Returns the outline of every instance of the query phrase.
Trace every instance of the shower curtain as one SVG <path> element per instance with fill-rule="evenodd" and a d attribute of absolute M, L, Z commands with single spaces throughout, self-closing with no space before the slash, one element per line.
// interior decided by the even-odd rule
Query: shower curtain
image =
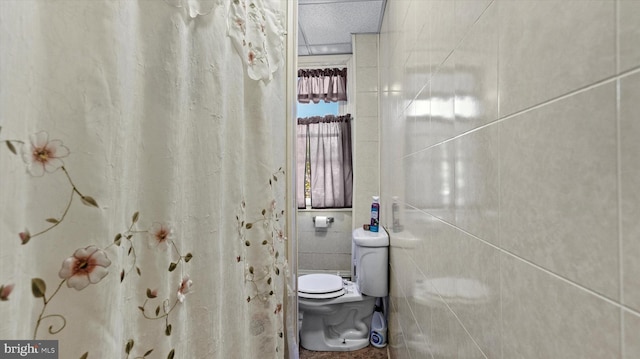
<path fill-rule="evenodd" d="M 0 5 L 0 327 L 0 340 L 57 340 L 61 358 L 284 358 L 286 330 L 283 323 L 287 272 L 284 213 L 285 116 L 284 29 L 285 1 L 250 0 L 1 0 Z"/>

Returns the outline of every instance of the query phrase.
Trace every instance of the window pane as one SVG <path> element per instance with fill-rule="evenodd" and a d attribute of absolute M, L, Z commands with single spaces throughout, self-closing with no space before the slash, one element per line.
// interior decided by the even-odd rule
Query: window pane
<path fill-rule="evenodd" d="M 304 118 L 313 116 L 338 115 L 339 103 L 337 102 L 326 103 L 323 101 L 321 101 L 317 104 L 311 103 L 307 104 L 297 103 L 297 117 Z"/>

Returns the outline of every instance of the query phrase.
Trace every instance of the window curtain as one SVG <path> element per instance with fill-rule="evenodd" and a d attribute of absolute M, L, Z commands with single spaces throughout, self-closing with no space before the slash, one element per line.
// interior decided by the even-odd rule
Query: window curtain
<path fill-rule="evenodd" d="M 353 181 L 351 127 L 351 116 L 349 114 L 342 116 L 336 116 L 330 115 L 322 117 L 313 117 L 298 119 L 298 128 L 306 127 L 308 139 L 310 168 L 311 168 L 311 198 L 312 208 L 350 208 L 352 204 Z M 304 173 L 298 172 L 298 177 L 304 177 Z"/>
<path fill-rule="evenodd" d="M 58 340 L 58 358 L 285 358 L 287 334 L 283 316 L 288 302 L 295 303 L 295 292 L 286 295 L 286 224 L 283 217 L 286 153 L 285 142 L 286 124 L 283 17 L 287 1 L 130 0 L 48 1 L 0 0 L 0 8 L 0 214 L 0 319 L 0 337 L 4 340 Z"/>
<path fill-rule="evenodd" d="M 297 206 L 300 210 L 306 208 L 305 193 L 306 174 L 305 172 L 306 168 L 309 140 L 309 136 L 308 125 L 300 123 L 300 119 L 299 118 L 297 128 L 297 145 L 296 174 L 296 188 Z"/>
<path fill-rule="evenodd" d="M 347 93 L 346 89 L 347 79 L 347 68 L 342 69 L 334 68 L 332 69 L 302 69 L 298 70 L 298 81 L 297 86 L 298 102 L 303 103 L 318 103 L 322 100 L 325 102 L 330 102 L 347 101 Z"/>

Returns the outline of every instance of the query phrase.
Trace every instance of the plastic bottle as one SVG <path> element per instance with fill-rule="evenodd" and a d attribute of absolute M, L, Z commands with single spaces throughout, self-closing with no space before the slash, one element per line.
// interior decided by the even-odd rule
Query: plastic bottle
<path fill-rule="evenodd" d="M 369 228 L 371 232 L 378 232 L 379 228 L 379 214 L 380 210 L 379 197 L 377 196 L 373 196 L 373 202 L 371 206 L 371 215 L 370 228 Z"/>
<path fill-rule="evenodd" d="M 392 228 L 394 232 L 399 232 L 400 230 L 400 219 L 399 210 L 398 197 L 394 195 L 393 199 L 392 208 Z"/>

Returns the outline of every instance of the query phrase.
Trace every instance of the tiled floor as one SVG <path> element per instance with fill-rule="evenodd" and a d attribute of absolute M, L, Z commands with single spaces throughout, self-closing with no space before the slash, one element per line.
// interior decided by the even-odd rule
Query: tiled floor
<path fill-rule="evenodd" d="M 299 356 L 300 359 L 387 359 L 388 357 L 387 348 L 376 348 L 370 345 L 367 347 L 356 351 L 338 352 L 319 352 L 307 350 L 301 347 L 299 351 L 300 355 Z"/>

